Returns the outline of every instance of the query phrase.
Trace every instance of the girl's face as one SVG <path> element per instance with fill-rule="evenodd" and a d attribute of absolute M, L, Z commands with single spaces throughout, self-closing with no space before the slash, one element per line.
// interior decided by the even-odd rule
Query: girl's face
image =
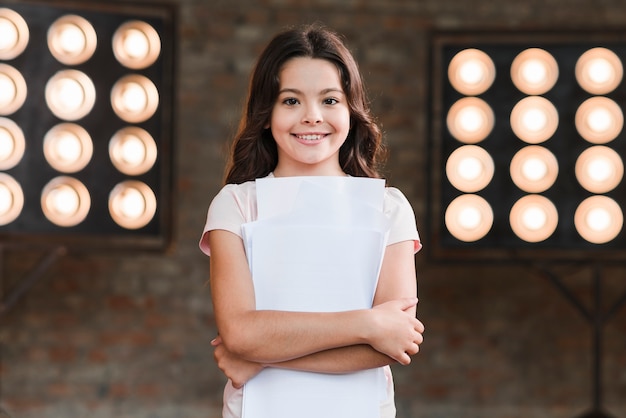
<path fill-rule="evenodd" d="M 279 75 L 279 94 L 272 111 L 269 126 L 278 148 L 278 163 L 274 173 L 277 176 L 320 175 L 344 175 L 339 163 L 339 149 L 346 140 L 350 127 L 350 113 L 346 97 L 343 91 L 339 72 L 333 63 L 322 59 L 313 59 L 299 56 L 286 62 Z"/>

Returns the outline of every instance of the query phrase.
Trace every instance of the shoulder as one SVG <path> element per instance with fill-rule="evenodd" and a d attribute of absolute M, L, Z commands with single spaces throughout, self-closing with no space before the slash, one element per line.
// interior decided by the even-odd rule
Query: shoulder
<path fill-rule="evenodd" d="M 404 194 L 398 189 L 394 187 L 386 187 L 385 191 L 383 207 L 384 213 L 387 215 L 391 215 L 396 212 L 401 211 L 409 211 L 412 213 L 414 212 L 410 203 Z"/>
<path fill-rule="evenodd" d="M 389 244 L 400 242 L 406 240 L 410 240 L 414 241 L 414 252 L 421 250 L 421 244 L 416 224 L 415 213 L 410 203 L 406 197 L 399 189 L 392 187 L 386 187 L 383 208 L 384 215 L 389 219 L 391 225 L 389 239 Z"/>
<path fill-rule="evenodd" d="M 256 185 L 254 181 L 250 181 L 239 184 L 227 184 L 218 192 L 209 205 L 205 226 L 200 241 L 200 248 L 205 254 L 210 254 L 210 250 L 208 246 L 208 232 L 216 229 L 227 230 L 241 237 L 241 225 L 256 220 L 257 215 L 256 192 Z"/>

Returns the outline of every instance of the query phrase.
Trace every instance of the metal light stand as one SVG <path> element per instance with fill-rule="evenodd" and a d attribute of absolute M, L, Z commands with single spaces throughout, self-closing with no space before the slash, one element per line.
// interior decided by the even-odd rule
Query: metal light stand
<path fill-rule="evenodd" d="M 59 258 L 67 253 L 67 249 L 63 246 L 59 246 L 49 250 L 19 282 L 15 288 L 5 298 L 4 293 L 4 261 L 6 249 L 10 247 L 0 243 L 0 318 L 13 308 L 25 293 L 29 290 L 43 277 L 45 273 Z M 2 345 L 0 341 L 0 400 L 1 402 L 2 376 L 1 364 L 2 360 Z M 12 416 L 0 406 L 0 418 L 9 418 Z"/>
<path fill-rule="evenodd" d="M 548 279 L 562 294 L 583 316 L 590 323 L 593 332 L 592 339 L 592 409 L 576 418 L 616 418 L 603 410 L 602 405 L 602 347 L 603 327 L 617 312 L 626 302 L 626 292 L 620 296 L 608 310 L 605 314 L 602 308 L 602 266 L 598 263 L 594 263 L 593 268 L 593 305 L 591 310 L 587 309 L 581 301 L 563 282 L 559 276 L 555 274 L 545 265 L 536 265 L 531 266 L 533 270 Z"/>

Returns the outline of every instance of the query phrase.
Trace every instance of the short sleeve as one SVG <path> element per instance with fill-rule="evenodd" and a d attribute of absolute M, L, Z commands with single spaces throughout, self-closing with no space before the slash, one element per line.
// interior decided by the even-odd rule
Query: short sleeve
<path fill-rule="evenodd" d="M 387 187 L 385 192 L 384 207 L 384 213 L 391 222 L 391 226 L 390 230 L 388 243 L 389 245 L 404 241 L 410 240 L 414 242 L 414 252 L 417 253 L 422 247 L 416 224 L 415 215 L 412 207 L 409 201 L 399 189 L 391 187 Z"/>
<path fill-rule="evenodd" d="M 210 250 L 208 242 L 208 231 L 219 229 L 231 232 L 241 237 L 242 235 L 241 226 L 245 223 L 250 222 L 256 219 L 256 196 L 254 182 L 248 182 L 240 185 L 230 184 L 223 187 L 214 198 L 209 206 L 206 221 L 199 244 L 199 247 L 203 253 L 210 256 Z"/>

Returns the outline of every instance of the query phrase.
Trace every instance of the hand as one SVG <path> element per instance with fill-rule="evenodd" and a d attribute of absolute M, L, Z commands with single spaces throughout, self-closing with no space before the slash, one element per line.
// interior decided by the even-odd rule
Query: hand
<path fill-rule="evenodd" d="M 420 321 L 416 319 L 412 313 L 417 303 L 417 298 L 406 298 L 383 303 L 372 308 L 374 323 L 369 341 L 370 345 L 375 349 L 385 354 L 404 365 L 410 364 L 411 360 L 410 355 L 416 354 L 419 350 L 419 346 L 423 341 L 424 326 Z"/>
<path fill-rule="evenodd" d="M 214 360 L 222 372 L 232 381 L 233 387 L 237 389 L 242 387 L 245 383 L 258 374 L 263 368 L 261 364 L 245 360 L 228 351 L 222 342 L 221 337 L 219 335 L 211 341 L 211 345 L 215 347 L 214 354 Z"/>

